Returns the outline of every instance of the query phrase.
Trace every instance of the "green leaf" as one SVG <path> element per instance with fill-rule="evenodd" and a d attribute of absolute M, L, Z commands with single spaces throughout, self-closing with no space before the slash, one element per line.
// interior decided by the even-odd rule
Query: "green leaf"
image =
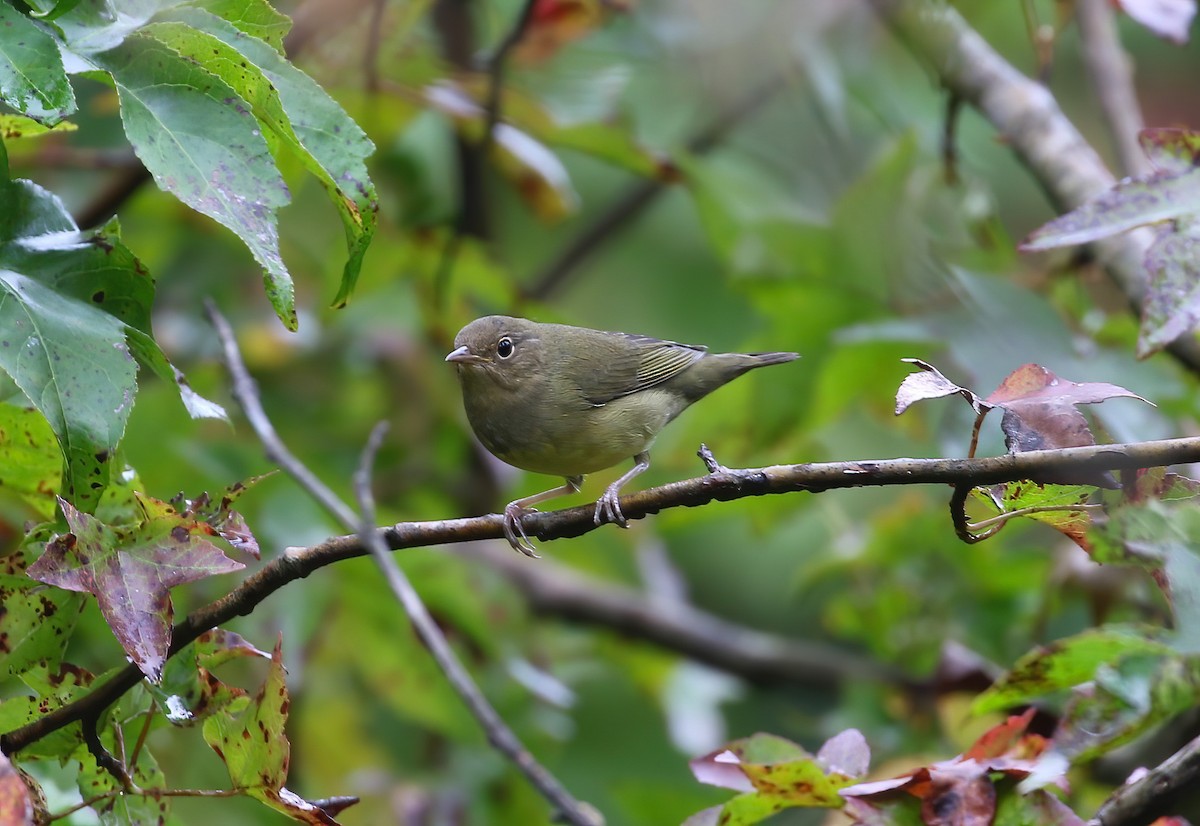
<path fill-rule="evenodd" d="M 0 269 L 0 365 L 48 420 L 60 442 L 66 461 L 63 489 L 64 497 L 91 511 L 109 480 L 112 453 L 121 439 L 136 389 L 136 365 L 124 341 L 124 324 L 101 309 L 77 303 L 28 276 L 6 269 Z"/>
<path fill-rule="evenodd" d="M 281 656 L 282 637 L 273 652 L 267 676 L 261 688 L 253 698 L 241 698 L 205 720 L 203 726 L 203 738 L 225 763 L 234 787 L 298 821 L 307 823 L 336 825 L 336 821 L 320 809 L 304 800 L 284 787 L 290 765 L 290 745 L 285 732 L 290 703 Z"/>
<path fill-rule="evenodd" d="M 274 650 L 266 679 L 255 696 L 205 720 L 203 731 L 204 739 L 225 763 L 234 786 L 245 790 L 262 789 L 279 790 L 286 780 L 290 759 L 290 745 L 284 733 L 288 713 L 289 701 L 284 669 L 282 664 L 280 639 Z"/>
<path fill-rule="evenodd" d="M 64 453 L 63 496 L 85 511 L 92 511 L 111 474 L 111 459 L 121 437 L 137 390 L 135 357 L 178 386 L 191 415 L 215 415 L 224 411 L 193 394 L 150 337 L 154 281 L 121 240 L 115 221 L 92 233 L 81 233 L 57 196 L 28 181 L 0 181 L 0 202 L 5 204 L 0 226 L 0 364 L 49 423 Z"/>
<path fill-rule="evenodd" d="M 291 27 L 291 20 L 263 0 L 205 0 L 202 4 L 205 10 L 231 23 L 239 30 L 268 44 L 279 53 L 283 54 L 283 40 Z"/>
<path fill-rule="evenodd" d="M 77 782 L 80 793 L 85 800 L 95 800 L 91 807 L 100 815 L 102 823 L 112 825 L 162 823 L 170 822 L 170 798 L 144 794 L 124 794 L 122 786 L 108 770 L 100 766 L 86 745 L 80 745 L 72 756 L 81 765 Z M 167 789 L 166 778 L 147 748 L 143 746 L 137 755 L 136 763 L 125 766 L 138 789 L 149 791 Z M 126 725 L 121 741 L 116 739 L 116 723 L 111 722 L 98 732 L 99 740 L 111 754 L 119 755 L 137 735 L 144 718 L 137 714 Z"/>
<path fill-rule="evenodd" d="M 76 110 L 74 96 L 55 40 L 45 29 L 7 3 L 0 3 L 0 99 L 14 109 L 50 127 Z"/>
<path fill-rule="evenodd" d="M 36 137 L 52 133 L 73 132 L 79 128 L 69 121 L 64 121 L 52 126 L 48 126 L 25 116 L 19 115 L 0 114 L 0 138 L 7 139 L 17 139 L 27 137 Z"/>
<path fill-rule="evenodd" d="M 353 291 L 366 250 L 374 234 L 378 209 L 377 196 L 363 161 L 375 150 L 367 136 L 332 98 L 311 79 L 264 42 L 241 31 L 225 21 L 202 10 L 185 8 L 175 11 L 170 18 L 181 22 L 152 23 L 145 31 L 227 82 L 248 104 L 273 145 L 286 146 L 319 181 L 341 217 L 349 252 L 335 306 L 344 305 Z"/>
<path fill-rule="evenodd" d="M 55 666 L 61 661 L 83 605 L 80 595 L 53 589 L 46 589 L 27 576 L 4 574 L 0 576 L 0 654 L 0 677 L 5 678 L 20 674 L 36 663 Z"/>
<path fill-rule="evenodd" d="M 66 663 L 49 666 L 39 663 L 20 674 L 21 680 L 34 692 L 34 696 L 22 695 L 7 697 L 0 705 L 0 732 L 8 732 L 32 722 L 90 692 L 95 677 L 85 669 Z M 23 758 L 65 758 L 71 755 L 82 742 L 82 731 L 80 725 L 76 723 L 49 734 L 33 742 L 21 752 Z M 98 727 L 106 726 L 109 714 L 105 711 L 97 722 Z"/>
<path fill-rule="evenodd" d="M 60 480 L 62 465 L 62 455 L 52 430 L 44 417 L 36 411 L 0 403 L 0 487 L 19 497 L 46 521 L 52 519 L 56 510 L 55 497 Z"/>
<path fill-rule="evenodd" d="M 121 104 L 121 115 L 127 137 L 159 186 L 198 211 L 213 218 L 238 235 L 264 269 L 266 292 L 279 318 L 292 331 L 297 327 L 292 279 L 280 255 L 276 211 L 289 201 L 288 191 L 248 105 L 228 84 L 152 37 L 139 33 L 129 36 L 118 46 L 91 59 L 114 78 Z"/>
<path fill-rule="evenodd" d="M 1011 671 L 976 698 L 971 710 L 977 714 L 1005 709 L 1039 696 L 1069 689 L 1091 680 L 1100 666 L 1114 663 L 1127 656 L 1145 654 L 1171 654 L 1170 647 L 1131 630 L 1112 627 L 1104 629 L 1093 629 L 1035 650 L 1019 659 Z"/>

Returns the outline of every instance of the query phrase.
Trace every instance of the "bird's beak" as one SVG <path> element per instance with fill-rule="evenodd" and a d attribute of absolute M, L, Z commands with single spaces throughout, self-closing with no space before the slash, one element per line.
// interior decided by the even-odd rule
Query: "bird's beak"
<path fill-rule="evenodd" d="M 446 362 L 461 364 L 479 364 L 485 362 L 485 359 L 470 352 L 468 346 L 463 345 L 450 352 L 445 358 Z"/>

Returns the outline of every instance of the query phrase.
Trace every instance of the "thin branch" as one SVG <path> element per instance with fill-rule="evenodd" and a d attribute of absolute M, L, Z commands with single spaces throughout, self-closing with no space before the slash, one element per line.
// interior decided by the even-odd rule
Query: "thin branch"
<path fill-rule="evenodd" d="M 1077 472 L 1115 471 L 1200 462 L 1200 436 L 1179 439 L 1046 450 L 975 459 L 893 459 L 786 465 L 744 469 L 728 469 L 622 496 L 621 508 L 628 519 L 637 520 L 669 508 L 700 506 L 752 496 L 798 492 L 815 493 L 844 488 L 922 484 L 981 485 L 1060 476 L 1065 468 Z M 332 563 L 367 554 L 356 536 L 342 536 L 305 548 L 287 550 L 250 576 L 228 594 L 188 615 L 172 632 L 171 657 L 205 631 L 253 611 L 258 604 L 285 585 Z M 32 722 L 0 735 L 0 750 L 9 755 L 89 714 L 101 712 L 142 679 L 140 671 L 131 664 L 84 696 Z M 391 550 L 504 538 L 503 515 L 492 514 L 478 517 L 402 523 L 377 530 Z M 567 509 L 527 515 L 522 521 L 527 532 L 543 541 L 579 536 L 596 529 L 593 503 Z"/>
<path fill-rule="evenodd" d="M 1075 15 L 1080 30 L 1082 50 L 1094 93 L 1099 101 L 1123 174 L 1133 176 L 1147 173 L 1150 169 L 1147 157 L 1139 145 L 1138 134 L 1145 125 L 1134 85 L 1132 62 L 1120 43 L 1115 17 L 1116 13 L 1109 0 L 1075 0 Z"/>
<path fill-rule="evenodd" d="M 1139 826 L 1153 821 L 1160 815 L 1168 813 L 1182 792 L 1193 791 L 1200 776 L 1200 737 L 1191 741 L 1161 764 L 1149 770 L 1136 780 L 1121 787 L 1104 803 L 1089 822 L 1089 826 Z"/>
<path fill-rule="evenodd" d="M 582 262 L 604 243 L 611 240 L 634 217 L 653 201 L 663 190 L 668 181 L 657 179 L 646 179 L 635 183 L 550 260 L 531 280 L 524 292 L 527 298 L 543 300 L 560 287 Z M 723 141 L 730 131 L 755 113 L 786 86 L 786 76 L 780 72 L 759 85 L 718 115 L 687 142 L 687 150 L 694 154 L 705 154 Z"/>
<path fill-rule="evenodd" d="M 356 514 L 335 495 L 300 461 L 285 446 L 259 402 L 256 384 L 246 368 L 230 325 L 211 300 L 205 300 L 206 314 L 216 330 L 223 349 L 224 359 L 232 381 L 231 391 L 263 446 L 266 456 L 285 471 L 337 521 L 349 530 L 353 530 L 357 524 Z"/>
<path fill-rule="evenodd" d="M 573 622 L 603 626 L 632 638 L 647 641 L 752 682 L 777 683 L 826 688 L 851 680 L 901 684 L 904 676 L 888 666 L 829 645 L 786 638 L 740 626 L 680 602 L 651 598 L 630 588 L 599 582 L 549 560 L 532 564 L 500 544 L 473 543 L 456 552 L 498 571 L 523 594 L 534 612 Z"/>
<path fill-rule="evenodd" d="M 491 744 L 524 772 L 536 789 L 554 805 L 568 822 L 577 826 L 596 826 L 597 821 L 523 746 L 482 694 L 456 656 L 415 590 L 387 552 L 382 540 L 374 528 L 374 503 L 370 488 L 370 468 L 385 431 L 380 425 L 374 429 L 364 451 L 361 465 L 355 476 L 355 487 L 362 511 L 358 516 L 326 486 L 283 444 L 261 404 L 253 379 L 246 368 L 230 325 L 209 300 L 205 309 L 221 340 L 226 364 L 232 379 L 232 392 L 270 458 L 279 465 L 312 497 L 348 530 L 356 531 L 362 546 L 368 548 L 383 568 L 389 584 L 408 616 L 418 637 L 431 653 L 452 686 L 479 722 Z"/>
<path fill-rule="evenodd" d="M 478 151 L 485 157 L 494 139 L 494 131 L 501 118 L 502 97 L 505 71 L 509 54 L 524 36 L 532 18 L 538 0 L 525 0 L 521 11 L 506 35 L 498 45 L 488 63 L 489 85 L 485 113 L 485 126 Z"/>
<path fill-rule="evenodd" d="M 1113 186 L 1115 179 L 1096 152 L 1064 115 L 1050 92 L 1009 65 L 949 4 L 917 0 L 869 0 L 879 15 L 922 62 L 932 67 L 942 85 L 974 106 L 1002 135 L 1058 207 L 1070 210 Z M 1091 244 L 1091 249 L 1139 314 L 1148 285 L 1144 259 L 1153 234 L 1142 228 Z M 1194 372 L 1200 373 L 1200 338 L 1185 334 L 1169 345 L 1168 351 Z"/>
<path fill-rule="evenodd" d="M 543 797 L 557 808 L 558 819 L 579 826 L 597 826 L 603 822 L 590 808 L 576 800 L 550 771 L 541 765 L 491 705 L 460 662 L 409 580 L 391 555 L 375 528 L 375 507 L 371 484 L 372 467 L 386 428 L 386 423 L 380 423 L 373 430 L 363 451 L 359 467 L 354 476 L 354 487 L 361 517 L 357 533 L 360 543 L 368 549 L 381 569 L 390 588 L 408 616 L 418 637 L 429 651 L 453 688 L 483 729 L 490 744 L 516 765 Z"/>

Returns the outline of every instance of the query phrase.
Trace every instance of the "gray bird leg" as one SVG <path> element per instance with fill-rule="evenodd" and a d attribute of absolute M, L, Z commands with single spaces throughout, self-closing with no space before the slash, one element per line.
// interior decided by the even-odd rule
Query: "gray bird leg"
<path fill-rule="evenodd" d="M 506 538 L 514 549 L 532 558 L 540 558 L 524 530 L 521 519 L 525 514 L 538 512 L 532 505 L 560 496 L 579 492 L 582 482 L 583 476 L 566 477 L 564 485 L 510 502 L 504 509 L 503 531 Z"/>
<path fill-rule="evenodd" d="M 594 518 L 595 525 L 599 525 L 606 521 L 613 522 L 623 528 L 628 528 L 628 523 L 621 510 L 619 503 L 619 490 L 632 479 L 646 470 L 650 465 L 648 452 L 644 451 L 634 456 L 635 465 L 607 488 L 605 492 L 597 502 Z"/>

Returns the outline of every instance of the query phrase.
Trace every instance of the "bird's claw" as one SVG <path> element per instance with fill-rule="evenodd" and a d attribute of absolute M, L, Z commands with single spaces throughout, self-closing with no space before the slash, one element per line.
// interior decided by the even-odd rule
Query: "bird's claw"
<path fill-rule="evenodd" d="M 535 559 L 540 557 L 524 529 L 521 520 L 525 514 L 538 512 L 533 508 L 520 506 L 516 501 L 508 504 L 503 512 L 503 528 L 504 534 L 510 545 L 519 552 L 527 556 Z"/>
<path fill-rule="evenodd" d="M 597 501 L 594 517 L 594 523 L 598 526 L 606 522 L 611 522 L 622 528 L 628 528 L 628 522 L 620 507 L 618 492 L 610 489 Z"/>

